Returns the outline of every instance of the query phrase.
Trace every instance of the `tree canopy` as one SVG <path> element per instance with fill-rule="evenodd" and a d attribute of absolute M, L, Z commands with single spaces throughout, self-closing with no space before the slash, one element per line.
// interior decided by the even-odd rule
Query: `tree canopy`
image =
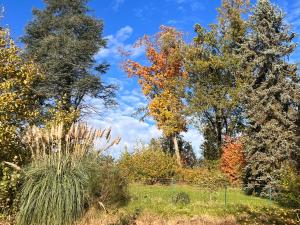
<path fill-rule="evenodd" d="M 45 8 L 41 10 L 35 8 L 33 11 L 34 19 L 26 26 L 26 33 L 22 39 L 25 45 L 25 55 L 38 63 L 45 73 L 45 79 L 41 82 L 36 87 L 44 97 L 44 106 L 56 107 L 63 111 L 67 114 L 75 110 L 80 110 L 87 107 L 85 101 L 87 97 L 100 98 L 105 106 L 110 106 L 115 103 L 114 99 L 116 87 L 110 84 L 106 85 L 102 80 L 100 75 L 106 72 L 109 66 L 107 63 L 98 63 L 95 59 L 94 55 L 106 46 L 106 40 L 102 38 L 103 26 L 103 21 L 88 15 L 89 10 L 87 6 L 87 0 L 45 0 Z"/>

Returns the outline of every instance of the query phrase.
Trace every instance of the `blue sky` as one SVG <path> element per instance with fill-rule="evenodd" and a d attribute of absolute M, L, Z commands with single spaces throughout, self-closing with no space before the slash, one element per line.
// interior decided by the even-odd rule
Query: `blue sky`
<path fill-rule="evenodd" d="M 119 65 L 122 59 L 119 54 L 118 49 L 123 48 L 132 52 L 133 56 L 136 60 L 143 60 L 143 49 L 134 49 L 133 44 L 136 39 L 146 34 L 153 34 L 157 32 L 161 24 L 173 26 L 186 33 L 189 38 L 193 37 L 193 27 L 195 23 L 200 23 L 206 25 L 216 22 L 216 8 L 220 6 L 221 0 L 154 0 L 150 1 L 140 0 L 90 0 L 89 5 L 92 10 L 91 14 L 96 17 L 104 20 L 104 35 L 108 40 L 108 44 L 107 49 L 101 51 L 95 56 L 98 61 L 105 60 L 111 64 L 111 69 L 105 76 L 105 81 L 117 83 L 120 87 L 118 95 L 118 100 L 119 106 L 115 109 L 103 112 L 103 116 L 90 115 L 87 119 L 92 126 L 100 128 L 111 127 L 114 135 L 123 137 L 120 145 L 113 150 L 112 154 L 119 155 L 126 144 L 131 149 L 137 141 L 145 142 L 152 137 L 158 137 L 160 133 L 151 119 L 145 122 L 140 122 L 137 118 L 133 118 L 131 115 L 137 108 L 146 104 L 146 100 L 142 95 L 139 87 L 134 79 L 129 79 L 121 70 Z M 0 0 L 0 6 L 4 6 L 5 12 L 1 24 L 10 28 L 12 37 L 21 46 L 19 39 L 24 33 L 24 29 L 26 25 L 32 18 L 31 12 L 34 7 L 39 8 L 43 7 L 43 0 Z M 287 14 L 287 19 L 292 25 L 292 29 L 300 34 L 300 0 L 272 0 L 272 2 L 278 4 Z M 202 138 L 196 129 L 191 128 L 188 133 L 184 134 L 186 140 L 191 141 L 195 152 L 200 155 L 199 148 Z M 300 51 L 299 47 L 290 60 L 296 61 L 300 61 Z M 101 106 L 101 103 L 96 100 L 90 99 L 90 103 Z"/>

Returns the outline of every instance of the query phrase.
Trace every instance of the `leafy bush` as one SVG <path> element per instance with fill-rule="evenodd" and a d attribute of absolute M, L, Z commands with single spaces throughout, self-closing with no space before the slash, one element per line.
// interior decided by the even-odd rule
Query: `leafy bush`
<path fill-rule="evenodd" d="M 277 199 L 280 204 L 286 207 L 296 208 L 300 209 L 300 175 L 292 168 L 287 166 L 287 168 L 283 174 L 282 175 L 282 181 L 279 194 L 278 193 Z"/>
<path fill-rule="evenodd" d="M 36 93 L 33 91 L 36 81 L 43 79 L 37 65 L 31 61 L 25 60 L 20 50 L 15 44 L 10 35 L 9 29 L 1 27 L 0 32 L 0 165 L 0 192 L 0 212 L 5 211 L 6 215 L 13 213 L 16 210 L 18 189 L 20 185 L 19 178 L 19 173 L 6 165 L 2 164 L 3 162 L 16 163 L 17 160 L 19 165 L 25 165 L 30 157 L 28 153 L 22 144 L 21 139 L 25 125 L 29 123 L 34 123 L 39 114 L 40 105 Z"/>
<path fill-rule="evenodd" d="M 176 194 L 172 197 L 172 201 L 174 204 L 185 205 L 186 205 L 190 203 L 190 199 L 189 195 L 185 192 L 180 192 Z"/>
<path fill-rule="evenodd" d="M 162 183 L 170 183 L 176 172 L 177 164 L 175 158 L 169 155 L 160 149 L 148 148 L 144 146 L 132 154 L 125 152 L 122 156 L 119 162 L 119 167 L 121 168 L 123 175 L 129 179 L 129 181 L 136 182 L 143 182 L 147 184 Z"/>
<path fill-rule="evenodd" d="M 148 184 L 162 183 L 165 184 L 171 183 L 173 180 L 179 182 L 198 185 L 209 188 L 216 188 L 223 187 L 228 183 L 226 178 L 220 170 L 219 167 L 219 163 L 214 161 L 202 163 L 201 167 L 190 169 L 192 168 L 178 168 L 175 158 L 172 157 L 159 148 L 155 149 L 153 147 L 147 147 L 143 146 L 135 152 L 131 154 L 127 152 L 123 154 L 119 162 L 119 166 L 124 176 L 131 182 L 142 182 Z"/>
<path fill-rule="evenodd" d="M 96 205 L 103 204 L 106 205 L 117 205 L 115 206 L 126 204 L 129 198 L 128 187 L 127 181 L 125 177 L 123 177 L 117 164 L 111 159 L 106 157 L 100 158 L 98 163 L 96 172 L 93 176 L 92 183 L 92 201 L 96 203 Z M 104 207 L 102 206 L 100 205 L 100 207 Z"/>
<path fill-rule="evenodd" d="M 17 225 L 68 225 L 73 224 L 76 219 L 82 216 L 85 209 L 93 198 L 93 182 L 94 176 L 98 171 L 98 157 L 100 153 L 114 144 L 119 143 L 118 138 L 110 143 L 110 130 L 106 131 L 94 130 L 90 129 L 85 125 L 80 124 L 72 125 L 69 131 L 66 132 L 64 124 L 55 124 L 49 129 L 41 129 L 33 127 L 29 130 L 25 138 L 31 149 L 32 161 L 28 167 L 24 170 L 24 184 L 21 194 L 20 209 L 17 218 Z M 106 140 L 106 145 L 99 152 L 94 150 L 94 142 L 103 136 Z"/>
<path fill-rule="evenodd" d="M 229 137 L 225 138 L 225 144 L 222 146 L 221 167 L 222 172 L 227 176 L 231 184 L 236 185 L 240 185 L 241 183 L 242 169 L 244 168 L 245 162 L 245 158 L 243 152 L 243 145 L 240 140 L 235 140 Z"/>
<path fill-rule="evenodd" d="M 185 183 L 197 185 L 203 187 L 201 188 L 215 189 L 220 188 L 225 186 L 223 185 L 227 185 L 228 181 L 227 180 L 221 172 L 220 170 L 214 169 L 212 170 L 205 167 L 200 168 L 188 169 L 184 168 L 177 171 L 177 180 Z"/>
<path fill-rule="evenodd" d="M 3 164 L 0 164 L 1 177 L 0 184 L 0 213 L 4 213 L 7 215 L 13 215 L 16 213 L 18 204 L 20 191 L 21 183 L 21 175 L 20 171 L 15 169 L 11 167 L 6 164 L 2 163 Z"/>

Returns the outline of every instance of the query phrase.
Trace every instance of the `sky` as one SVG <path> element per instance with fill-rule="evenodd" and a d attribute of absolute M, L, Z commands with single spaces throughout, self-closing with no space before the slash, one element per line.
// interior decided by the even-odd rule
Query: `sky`
<path fill-rule="evenodd" d="M 152 138 L 161 136 L 161 132 L 156 127 L 154 122 L 150 118 L 143 123 L 138 118 L 131 116 L 138 108 L 147 104 L 136 79 L 128 78 L 119 66 L 122 60 L 118 50 L 122 48 L 132 53 L 132 59 L 142 62 L 144 61 L 143 56 L 144 50 L 140 48 L 134 48 L 133 43 L 145 34 L 151 35 L 159 31 L 160 25 L 164 25 L 173 26 L 184 32 L 187 39 L 191 39 L 194 35 L 193 30 L 193 26 L 197 23 L 207 26 L 216 22 L 217 8 L 221 5 L 221 0 L 89 0 L 89 6 L 91 10 L 90 14 L 99 19 L 104 21 L 104 36 L 107 40 L 107 48 L 99 51 L 95 57 L 97 61 L 108 61 L 111 65 L 110 70 L 105 74 L 103 78 L 106 82 L 110 82 L 118 84 L 120 88 L 117 95 L 118 106 L 110 110 L 102 110 L 101 115 L 92 114 L 86 119 L 90 125 L 96 128 L 106 128 L 111 127 L 113 136 L 120 136 L 122 140 L 119 145 L 111 149 L 109 153 L 117 157 L 124 149 L 126 145 L 131 151 L 138 142 L 146 143 Z M 32 8 L 44 8 L 43 0 L 0 0 L 0 6 L 4 7 L 4 16 L 1 22 L 2 26 L 9 27 L 12 36 L 16 43 L 21 47 L 20 37 L 24 34 L 25 27 L 32 18 Z M 291 25 L 292 30 L 300 35 L 300 0 L 270 0 L 274 3 L 281 7 L 286 13 L 286 19 Z M 202 142 L 202 136 L 195 128 L 190 127 L 188 132 L 183 134 L 185 140 L 191 142 L 194 150 L 199 157 L 201 154 L 199 146 Z M 300 62 L 300 50 L 298 47 L 296 51 L 292 56 L 290 60 L 296 62 Z M 94 99 L 87 100 L 95 106 L 101 106 L 101 102 Z"/>

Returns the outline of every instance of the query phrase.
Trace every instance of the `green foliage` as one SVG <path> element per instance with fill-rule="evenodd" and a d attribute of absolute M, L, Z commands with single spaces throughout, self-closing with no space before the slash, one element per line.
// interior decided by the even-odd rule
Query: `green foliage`
<path fill-rule="evenodd" d="M 177 173 L 177 179 L 179 182 L 183 182 L 189 184 L 196 185 L 202 188 L 206 188 L 208 189 L 215 190 L 219 188 L 222 188 L 229 183 L 227 179 L 219 169 L 210 169 L 203 167 L 204 168 L 184 169 L 179 169 Z"/>
<path fill-rule="evenodd" d="M 175 204 L 184 205 L 188 205 L 190 203 L 190 199 L 189 195 L 185 192 L 178 192 L 180 193 L 176 193 L 172 198 L 172 202 Z"/>
<path fill-rule="evenodd" d="M 103 28 L 103 21 L 96 19 L 89 15 L 89 9 L 87 5 L 88 0 L 52 0 L 50 1 L 44 0 L 45 6 L 42 10 L 33 9 L 33 20 L 26 26 L 26 33 L 22 40 L 25 45 L 25 55 L 30 58 L 34 58 L 37 63 L 42 67 L 46 78 L 43 82 L 39 82 L 35 87 L 43 98 L 45 109 L 47 109 L 50 102 L 50 109 L 57 106 L 59 102 L 63 104 L 62 110 L 67 114 L 73 110 L 82 109 L 85 97 L 92 97 L 101 99 L 106 106 L 114 104 L 115 85 L 105 85 L 101 78 L 101 74 L 106 72 L 109 66 L 105 63 L 98 64 L 94 57 L 100 50 L 105 47 L 106 43 L 102 36 Z M 52 116 L 47 114 L 47 110 L 45 116 Z"/>
<path fill-rule="evenodd" d="M 204 140 L 202 144 L 201 145 L 201 149 L 203 153 L 202 153 L 205 160 L 216 160 L 220 159 L 221 150 L 219 145 L 218 144 L 217 136 L 216 135 L 213 129 L 208 125 L 207 125 L 202 128 L 202 129 Z"/>
<path fill-rule="evenodd" d="M 283 173 L 282 175 L 281 182 L 280 191 L 278 195 L 277 200 L 280 204 L 286 207 L 296 208 L 300 209 L 300 176 L 295 170 L 291 168 L 287 168 Z"/>
<path fill-rule="evenodd" d="M 101 157 L 98 161 L 93 176 L 91 183 L 92 189 L 92 201 L 96 204 L 103 203 L 106 207 L 106 205 L 113 206 L 118 206 L 123 205 L 127 202 L 129 198 L 127 181 L 125 177 L 123 177 L 118 166 L 112 159 L 105 157 Z"/>
<path fill-rule="evenodd" d="M 234 136 L 242 130 L 244 126 L 242 111 L 240 107 L 239 94 L 241 90 L 243 82 L 240 78 L 238 72 L 240 57 L 236 53 L 245 36 L 246 24 L 242 17 L 246 7 L 245 1 L 237 0 L 230 0 L 232 1 L 222 0 L 222 6 L 219 10 L 219 23 L 210 26 L 209 30 L 199 24 L 195 25 L 196 36 L 192 44 L 187 47 L 186 56 L 186 68 L 189 75 L 189 88 L 187 94 L 187 99 L 189 103 L 188 112 L 194 118 L 194 122 L 204 134 L 205 143 L 201 146 L 204 151 L 206 159 L 219 159 L 221 156 L 221 148 L 224 135 Z"/>
<path fill-rule="evenodd" d="M 246 166 L 244 172 L 244 186 L 246 193 L 267 197 L 271 188 L 274 195 L 278 192 L 281 174 L 286 168 L 283 166 L 297 159 L 292 156 L 300 150 L 296 143 L 297 136 L 299 136 L 296 131 L 296 123 L 299 106 L 299 99 L 300 93 L 299 82 L 299 78 L 296 65 L 286 62 L 289 55 L 294 52 L 296 46 L 293 41 L 295 35 L 291 33 L 281 10 L 275 6 L 268 0 L 260 1 L 257 4 L 249 22 L 250 29 L 249 34 L 241 48 L 240 55 L 242 59 L 241 72 L 242 77 L 247 83 L 243 91 L 243 100 L 245 107 L 247 116 L 248 126 L 245 138 L 245 148 Z"/>
<path fill-rule="evenodd" d="M 123 173 L 125 177 L 127 177 L 130 181 L 139 182 L 143 182 L 148 184 L 161 183 L 170 183 L 176 172 L 177 166 L 175 158 L 166 153 L 160 149 L 154 149 L 143 146 L 135 152 L 131 154 L 127 152 L 124 153 L 120 159 L 119 166 Z"/>
<path fill-rule="evenodd" d="M 182 135 L 177 135 L 178 146 L 182 162 L 182 164 L 186 167 L 193 167 L 196 163 L 196 156 L 193 150 L 191 143 L 188 142 L 184 140 Z M 156 148 L 161 148 L 165 152 L 168 154 L 175 155 L 175 151 L 174 142 L 172 138 L 170 137 L 163 137 L 156 139 L 152 139 L 150 143 L 150 147 L 155 149 Z"/>

